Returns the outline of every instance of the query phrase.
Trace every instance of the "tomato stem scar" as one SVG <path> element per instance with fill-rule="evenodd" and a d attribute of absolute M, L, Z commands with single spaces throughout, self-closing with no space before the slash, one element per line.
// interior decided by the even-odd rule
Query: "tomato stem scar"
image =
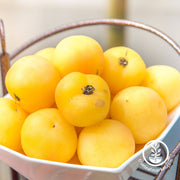
<path fill-rule="evenodd" d="M 120 57 L 119 60 L 119 64 L 123 66 L 123 67 L 127 66 L 128 62 L 124 57 Z"/>
<path fill-rule="evenodd" d="M 92 85 L 88 85 L 84 87 L 84 90 L 82 87 L 83 93 L 84 94 L 88 95 L 93 94 L 93 93 L 95 89 Z"/>

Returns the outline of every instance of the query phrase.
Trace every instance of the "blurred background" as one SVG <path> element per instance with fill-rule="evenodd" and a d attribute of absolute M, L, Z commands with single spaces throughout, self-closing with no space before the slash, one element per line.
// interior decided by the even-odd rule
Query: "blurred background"
<path fill-rule="evenodd" d="M 24 43 L 33 38 L 58 26 L 82 20 L 105 18 L 123 18 L 147 24 L 157 28 L 165 33 L 175 40 L 176 42 L 180 44 L 180 24 L 178 23 L 180 18 L 180 2 L 177 0 L 153 0 L 149 1 L 139 0 L 81 0 L 34 0 L 0 0 L 0 17 L 4 22 L 6 37 L 6 44 L 8 53 L 12 52 Z M 118 45 L 125 45 L 137 51 L 143 58 L 147 65 L 157 62 L 173 65 L 178 57 L 169 46 L 156 36 L 148 32 L 130 27 L 124 28 L 107 26 L 101 25 L 103 26 L 96 26 L 83 28 L 79 28 L 76 30 L 64 32 L 58 35 L 48 39 L 29 49 L 25 52 L 27 54 L 35 52 L 41 48 L 51 46 L 56 46 L 57 44 L 62 38 L 71 34 L 86 34 L 96 39 L 102 46 L 104 50 L 110 47 Z"/>
<path fill-rule="evenodd" d="M 157 28 L 168 35 L 180 45 L 180 0 L 150 0 L 152 1 L 137 0 L 58 0 L 0 0 L 0 18 L 4 21 L 7 53 L 11 53 L 25 43 L 39 35 L 59 26 L 83 20 L 106 18 L 118 18 L 127 19 L 147 24 Z M 158 37 L 148 32 L 130 27 L 123 28 L 121 27 L 112 27 L 103 25 L 101 26 L 92 26 L 64 32 L 44 40 L 30 48 L 16 58 L 17 59 L 24 55 L 32 54 L 45 47 L 55 47 L 60 40 L 65 37 L 74 34 L 81 34 L 88 35 L 96 39 L 100 43 L 104 50 L 108 49 L 109 47 L 123 45 L 127 46 L 137 51 L 141 55 L 147 66 L 154 64 L 167 64 L 175 67 L 180 71 L 180 59 L 176 52 L 166 43 Z M 9 169 L 2 163 L 0 163 L 0 180 L 3 179 L 8 180 Z"/>

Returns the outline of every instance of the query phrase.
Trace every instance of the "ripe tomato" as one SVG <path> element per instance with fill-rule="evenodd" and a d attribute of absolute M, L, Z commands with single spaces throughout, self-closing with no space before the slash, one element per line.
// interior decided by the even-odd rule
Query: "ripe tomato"
<path fill-rule="evenodd" d="M 100 76 L 96 75 L 89 74 L 89 75 L 78 72 L 72 72 L 61 79 L 61 80 L 57 86 L 55 93 L 55 100 L 58 108 L 66 120 L 70 122 L 72 124 L 76 126 L 82 127 L 91 125 L 96 123 L 104 119 L 107 115 L 109 111 L 110 103 L 110 93 L 109 88 L 107 84 Z"/>

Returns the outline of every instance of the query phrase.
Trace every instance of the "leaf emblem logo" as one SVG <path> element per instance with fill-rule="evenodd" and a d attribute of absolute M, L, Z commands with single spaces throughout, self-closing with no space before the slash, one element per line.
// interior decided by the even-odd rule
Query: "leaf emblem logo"
<path fill-rule="evenodd" d="M 143 153 L 142 153 L 144 161 L 148 164 L 152 166 L 159 166 L 163 165 L 168 158 L 169 156 L 169 151 L 167 145 L 163 142 L 159 140 L 154 140 L 149 142 L 144 146 L 143 151 Z"/>

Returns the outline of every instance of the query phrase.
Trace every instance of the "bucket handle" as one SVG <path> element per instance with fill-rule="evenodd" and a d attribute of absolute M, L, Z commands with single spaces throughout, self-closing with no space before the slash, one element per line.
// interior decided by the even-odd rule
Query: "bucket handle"
<path fill-rule="evenodd" d="M 86 20 L 73 23 L 66 25 L 62 25 L 56 28 L 41 35 L 40 35 L 26 43 L 16 50 L 11 54 L 10 54 L 9 58 L 12 59 L 22 52 L 23 51 L 32 45 L 44 39 L 61 32 L 73 29 L 80 27 L 96 25 L 112 25 L 125 26 L 129 26 L 145 30 L 150 32 L 158 36 L 164 40 L 174 48 L 180 56 L 180 46 L 171 38 L 167 35 L 161 31 L 151 26 L 141 23 L 123 19 L 95 19 L 93 20 Z"/>
<path fill-rule="evenodd" d="M 2 85 L 3 95 L 7 94 L 7 90 L 5 84 L 5 77 L 8 70 L 10 66 L 9 61 L 9 56 L 7 52 L 6 51 L 5 35 L 4 26 L 2 19 L 0 19 L 0 39 L 1 43 L 2 53 L 0 53 L 0 58 L 1 74 L 1 79 Z"/>

